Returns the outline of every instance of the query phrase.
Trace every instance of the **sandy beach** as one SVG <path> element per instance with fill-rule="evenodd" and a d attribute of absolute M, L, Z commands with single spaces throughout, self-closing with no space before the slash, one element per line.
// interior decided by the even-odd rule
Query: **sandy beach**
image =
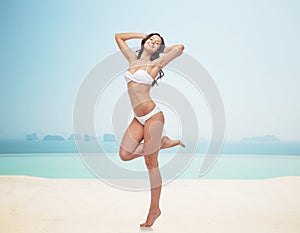
<path fill-rule="evenodd" d="M 161 205 L 162 215 L 150 229 L 139 228 L 139 224 L 145 220 L 147 214 L 149 199 L 149 191 L 132 192 L 114 188 L 97 179 L 53 179 L 24 176 L 0 176 L 0 228 L 2 233 L 70 233 L 126 233 L 150 231 L 160 233 L 176 232 L 184 233 L 213 232 L 232 233 L 300 233 L 300 177 L 282 177 L 269 179 L 251 180 L 211 180 L 207 179 L 191 180 L 176 180 L 162 188 Z"/>

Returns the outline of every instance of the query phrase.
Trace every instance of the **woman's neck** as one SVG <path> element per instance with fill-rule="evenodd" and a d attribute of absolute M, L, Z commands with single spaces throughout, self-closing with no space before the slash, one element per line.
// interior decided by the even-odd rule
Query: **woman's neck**
<path fill-rule="evenodd" d="M 150 61 L 151 55 L 152 54 L 148 53 L 144 50 L 140 58 L 141 61 Z"/>

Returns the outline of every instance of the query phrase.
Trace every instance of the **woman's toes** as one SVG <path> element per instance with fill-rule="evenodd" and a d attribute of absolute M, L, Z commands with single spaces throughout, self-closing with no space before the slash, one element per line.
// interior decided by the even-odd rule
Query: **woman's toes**
<path fill-rule="evenodd" d="M 142 223 L 141 225 L 140 223 L 140 227 L 149 227 L 146 223 Z"/>
<path fill-rule="evenodd" d="M 142 224 L 140 224 L 140 227 L 151 227 L 151 225 L 146 223 Z"/>
<path fill-rule="evenodd" d="M 185 147 L 185 143 L 184 145 L 182 141 L 179 141 L 180 146 Z"/>

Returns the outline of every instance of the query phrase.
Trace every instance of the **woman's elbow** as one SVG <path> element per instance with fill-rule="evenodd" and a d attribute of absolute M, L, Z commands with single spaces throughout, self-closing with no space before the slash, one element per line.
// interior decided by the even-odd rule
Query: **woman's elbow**
<path fill-rule="evenodd" d="M 184 45 L 180 44 L 182 45 L 176 45 L 176 47 L 175 47 L 178 53 L 178 57 L 179 56 L 183 53 L 184 47 Z"/>
<path fill-rule="evenodd" d="M 182 45 L 177 45 L 177 48 L 181 50 L 182 51 L 185 49 L 184 45 L 180 44 Z"/>
<path fill-rule="evenodd" d="M 177 51 L 179 57 L 183 52 L 184 48 L 184 45 L 176 45 L 176 47 L 175 47 Z"/>

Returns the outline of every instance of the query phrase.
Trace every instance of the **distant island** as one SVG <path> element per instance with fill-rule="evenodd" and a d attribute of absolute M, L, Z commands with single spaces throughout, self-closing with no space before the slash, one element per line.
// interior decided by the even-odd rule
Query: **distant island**
<path fill-rule="evenodd" d="M 41 139 L 39 139 L 36 133 L 29 133 L 31 134 L 27 134 L 25 138 L 27 142 L 28 141 L 32 141 L 36 140 L 37 141 L 41 140 L 46 141 L 82 141 L 86 142 L 93 141 L 97 141 L 98 139 L 98 137 L 92 135 L 86 134 L 80 135 L 82 134 L 74 133 L 70 134 L 70 136 L 65 139 L 63 136 L 59 135 L 47 135 L 45 136 Z M 113 134 L 105 133 L 107 134 L 103 134 L 103 136 L 99 137 L 99 139 L 102 138 L 102 141 L 105 142 L 116 142 L 116 140 L 114 134 Z"/>
<path fill-rule="evenodd" d="M 68 138 L 68 140 L 82 140 L 82 138 L 81 134 L 71 134 Z"/>
<path fill-rule="evenodd" d="M 62 136 L 58 135 L 48 135 L 44 137 L 43 140 L 46 141 L 64 141 L 65 140 Z"/>
<path fill-rule="evenodd" d="M 242 141 L 255 142 L 279 142 L 280 140 L 280 139 L 273 135 L 264 135 L 266 136 L 262 136 L 246 137 L 242 138 Z"/>
<path fill-rule="evenodd" d="M 31 134 L 27 134 L 26 136 L 26 140 L 30 141 L 37 140 L 38 140 L 38 138 L 36 134 L 37 133 L 33 133 Z"/>
<path fill-rule="evenodd" d="M 103 142 L 116 142 L 116 140 L 113 134 L 104 134 L 103 137 Z"/>
<path fill-rule="evenodd" d="M 88 135 L 89 134 L 85 134 L 84 136 L 84 140 L 85 142 L 90 141 L 95 141 L 98 139 L 96 137 Z"/>

